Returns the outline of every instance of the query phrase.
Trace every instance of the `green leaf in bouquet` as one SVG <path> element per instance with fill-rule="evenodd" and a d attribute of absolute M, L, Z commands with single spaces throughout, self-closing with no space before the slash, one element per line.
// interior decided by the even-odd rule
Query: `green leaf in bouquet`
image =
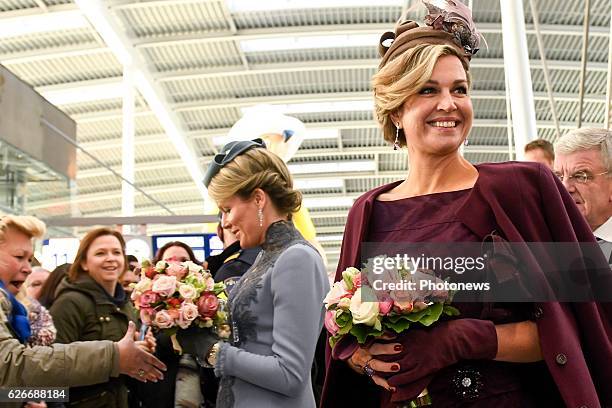
<path fill-rule="evenodd" d="M 444 305 L 443 308 L 443 313 L 449 316 L 456 316 L 460 315 L 460 311 L 456 308 L 452 306 L 448 305 Z"/>
<path fill-rule="evenodd" d="M 424 310 L 429 312 L 423 316 L 418 322 L 425 326 L 429 326 L 435 322 L 439 320 L 443 310 L 443 303 L 434 303 Z"/>
<path fill-rule="evenodd" d="M 375 337 L 379 337 L 383 334 L 382 330 L 377 330 L 370 326 L 365 325 L 361 324 L 356 324 L 351 328 L 350 332 L 357 340 L 359 344 L 364 344 L 369 336 Z"/>
<path fill-rule="evenodd" d="M 353 285 L 352 276 L 350 273 L 350 272 L 345 271 L 342 273 L 343 279 L 348 290 L 350 291 L 353 289 Z"/>
<path fill-rule="evenodd" d="M 216 293 L 214 294 L 218 296 L 221 294 L 225 292 L 226 288 L 225 284 L 222 282 L 218 282 L 214 284 L 213 291 Z"/>
<path fill-rule="evenodd" d="M 153 265 L 152 264 L 149 260 L 144 260 L 143 262 L 142 260 L 141 267 L 144 269 L 149 267 Z"/>
<path fill-rule="evenodd" d="M 339 328 L 338 333 L 339 334 L 343 335 L 349 333 L 351 330 L 353 326 L 352 322 L 349 322 L 349 324 Z"/>
<path fill-rule="evenodd" d="M 382 331 L 382 327 L 381 322 L 379 318 L 377 318 L 373 327 L 375 331 Z"/>
<path fill-rule="evenodd" d="M 341 328 L 348 325 L 352 324 L 352 317 L 351 313 L 350 313 L 342 311 L 341 312 L 337 312 L 336 317 L 336 324 Z"/>
<path fill-rule="evenodd" d="M 400 333 L 404 331 L 410 326 L 411 322 L 407 319 L 398 319 L 394 322 L 392 322 L 388 320 L 384 322 L 385 329 L 386 328 L 391 329 L 397 333 Z"/>
<path fill-rule="evenodd" d="M 330 336 L 328 340 L 331 348 L 333 349 L 336 344 L 342 337 L 337 335 L 335 336 Z"/>

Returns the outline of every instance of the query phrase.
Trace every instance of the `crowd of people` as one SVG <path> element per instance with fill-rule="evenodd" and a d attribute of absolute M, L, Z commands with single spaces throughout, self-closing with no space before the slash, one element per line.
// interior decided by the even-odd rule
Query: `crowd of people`
<path fill-rule="evenodd" d="M 45 225 L 34 217 L 7 215 L 0 220 L 0 386 L 70 386 L 70 401 L 62 404 L 72 407 L 378 407 L 414 406 L 413 400 L 426 388 L 435 407 L 471 407 L 612 406 L 612 303 L 608 301 L 509 303 L 475 302 L 457 303 L 459 316 L 429 327 L 384 336 L 339 355 L 322 349 L 323 301 L 331 285 L 319 250 L 297 230 L 292 219 L 303 203 L 285 163 L 259 139 L 229 142 L 209 164 L 204 183 L 220 211 L 218 234 L 226 249 L 220 254 L 198 261 L 189 245 L 175 240 L 161 247 L 152 262 L 193 262 L 209 269 L 216 281 L 225 282 L 232 335 L 225 341 L 212 331 L 179 331 L 177 337 L 184 354 L 177 354 L 169 337 L 144 326 L 128 295 L 139 278 L 139 261 L 126 255 L 123 235 L 109 228 L 95 228 L 84 235 L 74 261 L 51 272 L 31 266 L 34 239 L 45 235 Z M 553 145 L 542 139 L 525 146 L 526 161 L 472 164 L 463 157 L 459 149 L 468 140 L 474 119 L 471 98 L 471 59 L 477 50 L 479 37 L 467 12 L 459 23 L 429 11 L 427 26 L 404 20 L 380 39 L 381 62 L 372 81 L 376 113 L 385 140 L 395 148 L 406 150 L 410 165 L 405 179 L 373 189 L 357 199 L 348 215 L 335 281 L 339 281 L 347 267 L 363 267 L 362 244 L 409 242 L 479 243 L 494 235 L 498 241 L 519 244 L 541 242 L 600 245 L 601 251 L 588 259 L 598 271 L 612 265 L 612 131 L 586 127 L 568 132 Z M 545 272 L 559 267 L 556 259 L 530 257 L 517 279 L 535 279 L 545 288 L 554 286 Z M 612 294 L 612 272 L 596 281 L 600 292 Z M 324 359 L 325 375 L 315 375 L 316 362 Z M 34 400 L 27 406 L 59 406 Z"/>

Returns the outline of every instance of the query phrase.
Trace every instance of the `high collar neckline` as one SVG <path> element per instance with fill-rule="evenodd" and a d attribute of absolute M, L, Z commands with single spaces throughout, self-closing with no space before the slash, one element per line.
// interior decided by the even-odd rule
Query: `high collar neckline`
<path fill-rule="evenodd" d="M 284 220 L 273 222 L 267 229 L 264 243 L 261 245 L 264 250 L 269 251 L 279 249 L 284 247 L 288 244 L 297 239 L 303 239 L 301 235 L 294 225 L 292 221 Z"/>

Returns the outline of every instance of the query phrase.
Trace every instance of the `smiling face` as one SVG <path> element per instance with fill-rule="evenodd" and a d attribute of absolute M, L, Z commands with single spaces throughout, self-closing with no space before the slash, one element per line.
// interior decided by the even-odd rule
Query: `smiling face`
<path fill-rule="evenodd" d="M 581 212 L 593 230 L 595 230 L 609 219 L 612 214 L 612 178 L 605 174 L 599 174 L 607 171 L 603 164 L 601 153 L 595 149 L 590 149 L 566 154 L 557 154 L 555 158 L 554 168 L 555 174 L 563 176 L 563 183 Z M 580 183 L 569 177 L 580 171 L 583 171 L 591 176 L 591 179 L 585 183 Z"/>
<path fill-rule="evenodd" d="M 87 251 L 85 260 L 81 265 L 82 269 L 86 271 L 94 280 L 104 287 L 111 285 L 113 286 L 117 283 L 119 278 L 125 267 L 125 258 L 121 244 L 115 236 L 111 235 L 102 235 L 94 240 Z"/>
<path fill-rule="evenodd" d="M 0 278 L 7 289 L 15 296 L 31 272 L 31 261 L 33 254 L 32 238 L 19 230 L 8 227 L 4 234 L 4 239 L 0 244 Z"/>
<path fill-rule="evenodd" d="M 400 122 L 400 126 L 405 134 L 409 151 L 431 155 L 446 155 L 457 151 L 460 145 L 466 138 L 472 126 L 473 114 L 471 99 L 468 94 L 468 81 L 466 73 L 460 61 L 456 56 L 446 55 L 439 58 L 434 68 L 430 79 L 420 90 L 417 94 L 410 96 L 403 105 L 398 114 L 392 116 L 394 123 Z"/>
<path fill-rule="evenodd" d="M 235 195 L 218 203 L 220 208 L 224 214 L 222 220 L 224 229 L 229 229 L 236 237 L 240 242 L 241 248 L 251 248 L 261 245 L 264 241 L 266 228 L 259 225 L 258 212 L 258 206 L 255 198 L 244 200 Z"/>

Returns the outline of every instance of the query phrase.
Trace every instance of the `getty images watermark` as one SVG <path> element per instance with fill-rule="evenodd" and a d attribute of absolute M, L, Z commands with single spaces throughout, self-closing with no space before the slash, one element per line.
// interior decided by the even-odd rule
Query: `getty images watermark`
<path fill-rule="evenodd" d="M 454 291 L 454 302 L 612 302 L 612 272 L 606 258 L 597 243 L 530 243 L 520 242 L 512 243 L 499 239 L 491 242 L 441 243 L 364 243 L 361 247 L 362 278 L 366 279 L 378 298 L 388 296 L 390 292 L 405 291 L 407 296 L 413 291 Z"/>

